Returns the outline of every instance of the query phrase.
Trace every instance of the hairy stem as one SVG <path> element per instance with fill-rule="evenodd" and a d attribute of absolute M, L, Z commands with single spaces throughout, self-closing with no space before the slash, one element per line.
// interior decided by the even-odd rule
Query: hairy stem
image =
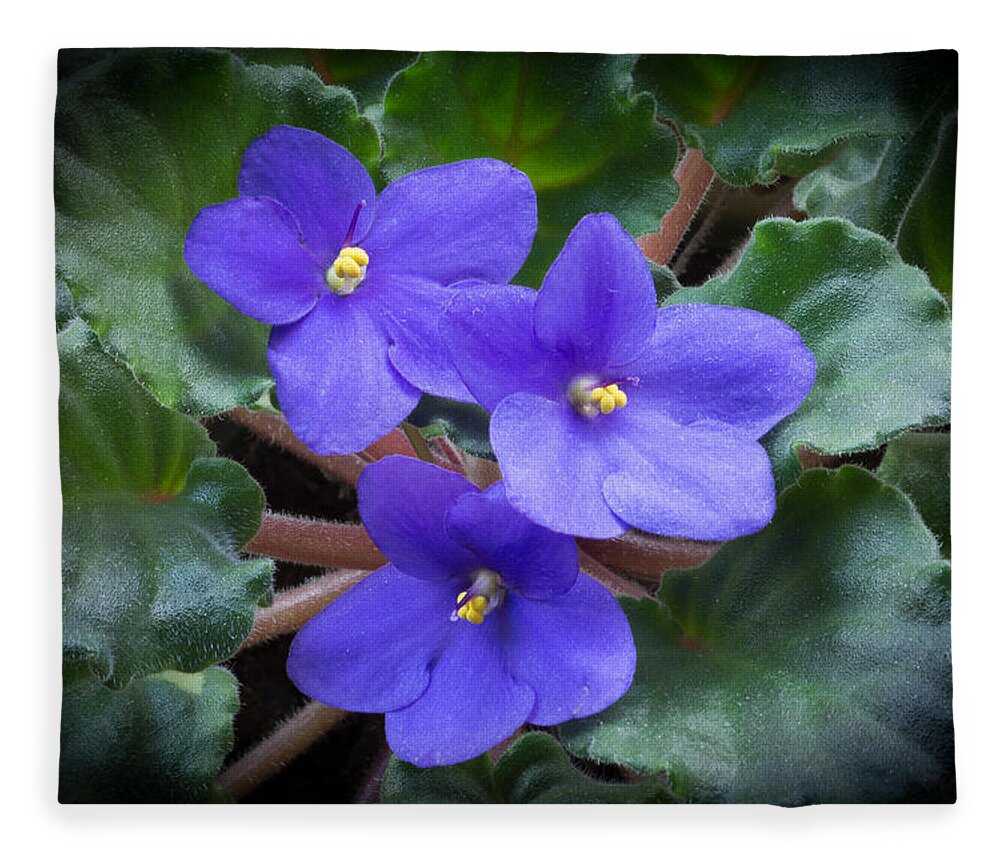
<path fill-rule="evenodd" d="M 651 580 L 658 582 L 664 571 L 671 569 L 688 569 L 702 565 L 715 555 L 722 543 L 704 542 L 681 538 L 662 538 L 629 531 L 621 537 L 602 541 L 587 539 L 578 539 L 579 546 L 594 558 L 605 564 L 624 571 L 639 578 Z"/>
<path fill-rule="evenodd" d="M 401 455 L 411 457 L 418 457 L 410 436 L 397 427 L 390 431 L 387 435 L 373 443 L 358 455 L 367 462 L 374 462 L 386 456 L 393 455 Z"/>
<path fill-rule="evenodd" d="M 238 801 L 280 771 L 289 763 L 305 751 L 345 717 L 348 713 L 312 700 L 301 709 L 279 725 L 277 729 L 221 773 L 218 783 Z"/>
<path fill-rule="evenodd" d="M 698 150 L 688 149 L 675 171 L 675 176 L 680 188 L 679 198 L 674 206 L 663 216 L 659 231 L 639 237 L 636 242 L 647 258 L 662 265 L 668 265 L 683 237 L 689 228 L 714 178 L 714 171 Z"/>
<path fill-rule="evenodd" d="M 357 795 L 356 802 L 363 804 L 376 804 L 380 802 L 381 785 L 387 765 L 392 755 L 391 749 L 386 745 L 384 745 L 374 760 L 366 778 Z"/>
<path fill-rule="evenodd" d="M 316 453 L 297 438 L 283 417 L 278 415 L 239 408 L 226 413 L 226 417 L 249 430 L 262 439 L 297 456 L 302 460 L 314 466 L 332 480 L 355 485 L 366 462 L 363 458 L 355 454 L 345 455 L 321 455 Z"/>
<path fill-rule="evenodd" d="M 241 650 L 249 648 L 276 637 L 297 630 L 330 603 L 368 575 L 368 570 L 340 570 L 333 571 L 309 581 L 298 587 L 279 592 L 270 606 L 259 608 L 248 636 L 241 646 Z"/>
<path fill-rule="evenodd" d="M 385 564 L 386 560 L 361 525 L 349 523 L 337 523 L 266 512 L 259 531 L 246 547 L 248 552 L 295 563 L 325 567 L 346 567 L 372 570 Z"/>
<path fill-rule="evenodd" d="M 602 584 L 617 596 L 624 595 L 640 599 L 649 597 L 648 591 L 640 584 L 620 576 L 606 567 L 586 552 L 580 548 L 579 557 L 581 570 Z"/>

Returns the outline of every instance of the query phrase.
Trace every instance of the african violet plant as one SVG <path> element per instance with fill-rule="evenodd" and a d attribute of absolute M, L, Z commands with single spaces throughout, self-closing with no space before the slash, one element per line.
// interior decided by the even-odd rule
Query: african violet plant
<path fill-rule="evenodd" d="M 958 62 L 952 52 L 828 58 L 173 50 L 62 51 L 56 121 L 57 303 L 64 528 L 64 688 L 59 797 L 64 801 L 351 800 L 394 802 L 944 802 L 954 797 L 949 620 L 948 455 L 951 253 Z"/>

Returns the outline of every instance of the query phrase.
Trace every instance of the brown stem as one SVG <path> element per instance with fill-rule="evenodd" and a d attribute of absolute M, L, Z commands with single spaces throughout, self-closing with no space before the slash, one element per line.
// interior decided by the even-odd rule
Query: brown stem
<path fill-rule="evenodd" d="M 579 553 L 580 566 L 582 571 L 608 588 L 611 592 L 617 596 L 625 595 L 639 599 L 649 597 L 648 591 L 640 584 L 620 576 L 610 570 L 580 548 Z"/>
<path fill-rule="evenodd" d="M 466 475 L 467 479 L 481 489 L 486 489 L 501 480 L 502 474 L 498 463 L 488 459 L 469 456 L 466 460 Z"/>
<path fill-rule="evenodd" d="M 267 512 L 263 516 L 260 530 L 246 547 L 248 552 L 295 563 L 325 567 L 347 567 L 371 570 L 384 565 L 387 561 L 360 524 L 337 523 Z"/>
<path fill-rule="evenodd" d="M 347 713 L 314 701 L 310 702 L 278 726 L 276 730 L 226 769 L 219 777 L 219 783 L 234 799 L 239 800 L 280 771 L 289 763 L 305 751 L 345 717 Z"/>
<path fill-rule="evenodd" d="M 669 264 L 681 240 L 689 228 L 714 178 L 714 171 L 698 150 L 688 149 L 675 171 L 675 177 L 680 188 L 679 198 L 674 206 L 662 218 L 659 232 L 638 237 L 637 243 L 647 258 L 662 265 Z"/>
<path fill-rule="evenodd" d="M 355 485 L 365 464 L 365 460 L 355 454 L 345 455 L 320 455 L 313 451 L 296 437 L 284 418 L 278 415 L 239 408 L 226 413 L 227 417 L 266 441 L 291 453 L 317 468 L 330 479 Z"/>
<path fill-rule="evenodd" d="M 722 544 L 696 541 L 682 538 L 662 538 L 634 532 L 629 532 L 618 538 L 600 541 L 588 539 L 578 539 L 579 546 L 596 559 L 606 564 L 640 578 L 658 582 L 664 571 L 671 569 L 688 569 L 698 567 L 714 556 Z"/>
<path fill-rule="evenodd" d="M 356 802 L 363 804 L 376 804 L 380 802 L 380 791 L 386 768 L 392 755 L 391 749 L 384 744 L 381 750 L 375 758 L 369 773 L 358 794 Z"/>
<path fill-rule="evenodd" d="M 341 570 L 331 572 L 311 580 L 301 586 L 278 593 L 270 606 L 258 609 L 252 628 L 241 649 L 249 648 L 276 637 L 297 630 L 330 603 L 368 575 L 369 571 L 355 570 Z"/>
<path fill-rule="evenodd" d="M 466 471 L 466 465 L 467 457 L 464 452 L 447 437 L 442 435 L 428 440 L 428 446 L 435 459 L 436 463 L 443 468 L 464 475 Z"/>
<path fill-rule="evenodd" d="M 398 426 L 380 439 L 370 445 L 358 455 L 367 462 L 374 462 L 386 456 L 395 455 L 401 455 L 411 457 L 417 457 L 418 455 L 409 437 Z"/>

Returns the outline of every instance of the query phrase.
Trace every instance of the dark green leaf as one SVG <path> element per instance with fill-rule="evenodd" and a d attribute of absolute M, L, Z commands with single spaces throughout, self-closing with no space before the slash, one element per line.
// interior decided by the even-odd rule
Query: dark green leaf
<path fill-rule="evenodd" d="M 927 271 L 934 286 L 946 295 L 951 293 L 957 124 L 957 88 L 956 84 L 941 91 L 938 98 L 927 105 L 923 119 L 910 135 L 894 138 L 863 139 L 846 145 L 835 159 L 798 183 L 794 194 L 796 206 L 812 215 L 840 216 L 883 235 L 897 243 L 904 260 Z"/>
<path fill-rule="evenodd" d="M 915 504 L 925 523 L 937 537 L 944 556 L 951 558 L 950 497 L 950 433 L 919 433 L 906 435 L 889 443 L 878 472 L 879 477 L 905 492 Z"/>
<path fill-rule="evenodd" d="M 818 166 L 834 146 L 850 139 L 907 135 L 920 123 L 924 110 L 953 79 L 958 55 L 947 50 L 921 53 L 830 57 L 744 57 L 701 55 L 646 55 L 637 63 L 634 75 L 637 88 L 650 90 L 656 98 L 658 113 L 676 122 L 689 145 L 700 150 L 723 179 L 733 185 L 773 182 L 780 174 L 801 175 Z"/>
<path fill-rule="evenodd" d="M 675 792 L 694 801 L 796 804 L 836 802 L 949 801 L 954 797 L 947 563 L 941 560 L 934 538 L 904 496 L 861 469 L 848 466 L 836 472 L 811 470 L 781 496 L 774 520 L 763 532 L 728 543 L 699 570 L 667 572 L 659 594 L 662 604 L 622 598 L 636 641 L 639 659 L 634 683 L 624 698 L 600 715 L 562 727 L 570 749 L 579 755 L 650 771 L 666 770 Z"/>
<path fill-rule="evenodd" d="M 482 804 L 499 802 L 492 788 L 492 766 L 488 755 L 484 754 L 463 764 L 444 767 L 420 768 L 405 762 L 393 756 L 388 763 L 381 785 L 381 803 L 477 803 Z"/>
<path fill-rule="evenodd" d="M 803 444 L 820 453 L 833 454 L 871 450 L 911 428 L 948 423 L 950 404 L 950 317 L 947 305 L 922 272 L 903 263 L 896 249 L 884 238 L 836 219 L 820 219 L 797 223 L 783 218 L 760 222 L 736 268 L 699 288 L 682 290 L 667 300 L 672 303 L 698 302 L 751 308 L 780 318 L 797 330 L 818 360 L 818 375 L 811 393 L 798 411 L 777 426 L 764 440 L 774 464 L 779 488 L 790 485 L 800 471 L 793 450 Z"/>
<path fill-rule="evenodd" d="M 382 785 L 382 802 L 389 803 L 655 803 L 668 801 L 667 792 L 653 779 L 632 783 L 611 783 L 592 778 L 576 768 L 558 742 L 550 735 L 543 732 L 529 732 L 520 738 L 498 758 L 495 767 L 491 767 L 489 756 L 485 755 L 461 765 L 422 769 L 393 758 L 389 763 Z"/>
<path fill-rule="evenodd" d="M 647 259 L 647 264 L 653 277 L 658 302 L 661 306 L 667 304 L 670 296 L 681 289 L 681 285 L 670 268 Z"/>
<path fill-rule="evenodd" d="M 358 115 L 355 99 L 342 88 L 324 86 L 313 73 L 294 67 L 249 66 L 226 52 L 167 49 L 123 52 L 86 68 L 61 83 L 57 100 L 55 174 L 57 269 L 72 293 L 78 311 L 114 355 L 121 357 L 162 403 L 198 414 L 210 414 L 255 401 L 271 382 L 265 354 L 267 328 L 238 313 L 191 274 L 183 258 L 183 241 L 191 221 L 202 207 L 237 196 L 236 177 L 244 150 L 252 140 L 276 124 L 286 123 L 314 129 L 349 147 L 371 170 L 377 163 L 380 145 L 373 125 Z"/>
<path fill-rule="evenodd" d="M 677 200 L 678 190 L 672 175 L 677 153 L 676 139 L 669 129 L 655 122 L 652 98 L 631 94 L 631 57 L 600 55 L 548 54 L 428 53 L 394 78 L 387 93 L 382 121 L 386 148 L 384 170 L 390 180 L 422 167 L 474 157 L 495 157 L 521 168 L 531 179 L 538 195 L 539 227 L 531 255 L 514 281 L 536 287 L 578 220 L 590 212 L 610 211 L 634 235 L 658 230 L 660 216 Z"/>
<path fill-rule="evenodd" d="M 55 307 L 56 329 L 58 332 L 76 316 L 72 298 L 66 285 L 60 278 L 57 278 L 55 284 Z"/>
<path fill-rule="evenodd" d="M 482 458 L 496 459 L 490 443 L 489 432 L 490 415 L 486 410 L 476 404 L 460 402 L 424 394 L 415 409 L 406 420 L 420 429 L 426 438 L 442 435 L 446 435 L 457 445 L 471 455 Z"/>
<path fill-rule="evenodd" d="M 268 559 L 240 560 L 239 550 L 258 530 L 264 501 L 262 491 L 238 463 L 212 456 L 215 450 L 204 429 L 194 420 L 160 406 L 125 369 L 100 349 L 97 340 L 82 321 L 75 320 L 59 336 L 61 374 L 60 437 L 63 503 L 63 647 L 68 658 L 88 661 L 101 678 L 116 686 L 160 669 L 197 670 L 232 654 L 249 632 L 257 605 L 269 593 L 272 564 Z"/>
<path fill-rule="evenodd" d="M 525 735 L 512 745 L 497 761 L 493 776 L 496 792 L 509 803 L 655 803 L 668 801 L 667 792 L 653 779 L 632 783 L 611 783 L 592 778 L 576 768 L 571 762 L 565 751 L 551 735 L 541 732 L 533 732 Z"/>
<path fill-rule="evenodd" d="M 419 55 L 415 52 L 396 51 L 327 49 L 266 49 L 253 48 L 233 50 L 247 62 L 268 64 L 273 66 L 288 65 L 302 66 L 316 72 L 326 83 L 346 87 L 354 93 L 360 105 L 364 108 L 382 101 L 392 76 L 415 61 Z"/>
<path fill-rule="evenodd" d="M 105 688 L 85 666 L 67 663 L 64 672 L 59 784 L 60 803 L 194 802 L 212 800 L 212 784 L 233 741 L 232 721 L 239 705 L 235 678 L 222 668 L 211 668 L 193 675 L 167 671 L 134 681 L 120 691 Z"/>

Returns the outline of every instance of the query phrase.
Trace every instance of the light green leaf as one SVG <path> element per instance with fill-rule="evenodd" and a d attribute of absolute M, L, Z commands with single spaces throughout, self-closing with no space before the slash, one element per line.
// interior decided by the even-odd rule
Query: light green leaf
<path fill-rule="evenodd" d="M 905 492 L 915 504 L 925 523 L 937 537 L 944 556 L 951 558 L 950 495 L 950 433 L 915 433 L 898 438 L 889 443 L 878 472 L 881 479 Z"/>
<path fill-rule="evenodd" d="M 518 167 L 530 177 L 538 195 L 539 227 L 531 255 L 514 281 L 536 287 L 578 220 L 588 213 L 609 211 L 634 235 L 658 230 L 660 218 L 677 200 L 678 190 L 672 175 L 678 148 L 672 131 L 655 121 L 652 98 L 631 93 L 631 56 L 554 54 L 427 53 L 393 79 L 386 97 L 382 126 L 385 138 L 385 172 L 390 180 L 430 165 L 478 157 L 494 157 Z"/>
<path fill-rule="evenodd" d="M 233 720 L 239 705 L 235 678 L 222 668 L 211 668 L 194 675 L 168 671 L 133 681 L 120 691 L 104 687 L 85 666 L 69 663 L 64 667 L 64 677 L 58 800 L 62 803 L 183 803 L 212 800 L 212 783 L 233 743 Z"/>
<path fill-rule="evenodd" d="M 924 110 L 953 79 L 958 55 L 950 50 L 916 53 L 826 57 L 743 57 L 708 55 L 645 55 L 637 63 L 634 74 L 637 89 L 647 89 L 656 96 L 658 113 L 676 122 L 689 146 L 699 149 L 724 181 L 734 185 L 772 182 L 783 174 L 800 176 L 817 167 L 835 146 L 851 139 L 906 136 L 920 123 Z"/>
<path fill-rule="evenodd" d="M 61 82 L 57 99 L 55 175 L 57 272 L 71 291 L 78 313 L 97 333 L 106 348 L 124 361 L 163 404 L 198 414 L 210 414 L 255 401 L 271 383 L 265 355 L 267 327 L 241 315 L 191 274 L 183 258 L 184 237 L 200 208 L 237 196 L 236 178 L 244 150 L 251 141 L 277 123 L 315 129 L 349 148 L 371 169 L 378 163 L 379 143 L 373 124 L 358 115 L 355 99 L 343 88 L 325 86 L 314 74 L 301 68 L 248 65 L 229 53 L 214 51 L 168 49 L 127 51 L 88 66 Z"/>
<path fill-rule="evenodd" d="M 836 472 L 812 470 L 781 496 L 774 520 L 763 532 L 727 543 L 711 561 L 697 570 L 667 572 L 657 602 L 622 599 L 636 642 L 639 663 L 632 687 L 620 701 L 595 717 L 563 725 L 563 737 L 574 754 L 648 771 L 666 771 L 675 792 L 694 801 L 796 804 L 919 801 L 950 802 L 954 797 L 954 774 L 947 567 L 932 536 L 904 495 L 862 470 L 848 465 Z"/>
<path fill-rule="evenodd" d="M 779 488 L 790 485 L 800 472 L 793 449 L 803 444 L 824 455 L 873 450 L 908 429 L 948 423 L 950 411 L 950 316 L 947 305 L 922 272 L 902 262 L 897 251 L 886 239 L 837 219 L 819 219 L 798 223 L 782 218 L 758 223 L 750 243 L 735 268 L 698 288 L 682 290 L 669 298 L 668 303 L 696 302 L 750 308 L 779 318 L 797 330 L 818 361 L 818 373 L 813 389 L 798 411 L 782 422 L 762 440 L 771 455 Z"/>
<path fill-rule="evenodd" d="M 499 758 L 493 767 L 487 754 L 461 765 L 431 768 L 419 768 L 395 758 L 391 759 L 382 784 L 382 803 L 653 803 L 668 802 L 667 791 L 653 779 L 630 783 L 611 783 L 593 778 L 575 767 L 560 744 L 549 733 L 529 732 L 518 739 Z"/>
<path fill-rule="evenodd" d="M 63 504 L 63 631 L 65 656 L 88 662 L 100 677 L 116 687 L 160 669 L 197 670 L 233 654 L 248 633 L 258 604 L 268 595 L 273 565 L 269 559 L 242 560 L 238 551 L 258 530 L 264 502 L 262 491 L 238 463 L 213 457 L 214 447 L 203 428 L 193 420 L 161 406 L 137 384 L 129 372 L 101 350 L 96 338 L 81 320 L 75 320 L 59 336 L 61 383 L 59 411 Z"/>

